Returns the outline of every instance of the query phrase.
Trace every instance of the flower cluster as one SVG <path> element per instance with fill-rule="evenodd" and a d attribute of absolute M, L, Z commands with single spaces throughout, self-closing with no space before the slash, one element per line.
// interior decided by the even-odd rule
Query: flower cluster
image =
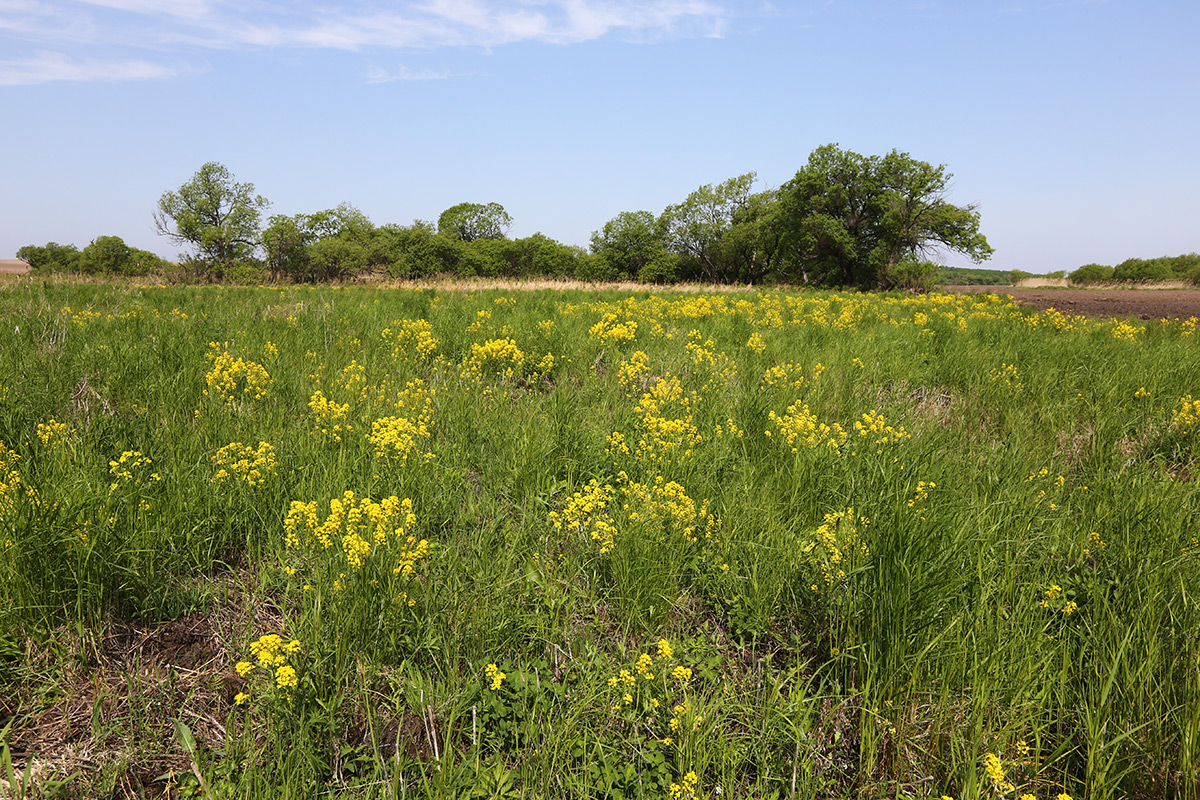
<path fill-rule="evenodd" d="M 371 575 L 365 580 L 378 582 L 382 576 L 397 590 L 396 600 L 409 605 L 416 604 L 400 586 L 415 578 L 418 565 L 429 557 L 430 545 L 426 539 L 418 539 L 414 532 L 417 522 L 411 499 L 392 496 L 377 502 L 368 497 L 356 498 L 352 491 L 346 491 L 341 498 L 330 500 L 328 516 L 320 520 L 316 502 L 292 501 L 284 522 L 286 546 L 300 554 L 303 565 L 314 569 L 323 566 L 328 571 L 341 569 L 344 564 L 355 576 L 371 564 Z M 341 558 L 331 562 L 325 553 L 332 550 L 336 541 Z M 345 572 L 339 572 L 334 585 L 335 591 L 345 587 Z M 289 574 L 295 574 L 295 568 L 289 568 Z"/>
<path fill-rule="evenodd" d="M 629 320 L 619 323 L 619 316 L 615 313 L 605 313 L 601 319 L 589 329 L 589 335 L 594 339 L 606 344 L 613 344 L 625 341 L 633 341 L 636 337 L 638 326 L 637 321 Z"/>
<path fill-rule="evenodd" d="M 266 396 L 273 382 L 267 370 L 259 363 L 229 354 L 227 342 L 223 346 L 211 341 L 210 346 L 213 351 L 205 355 L 211 362 L 211 368 L 205 376 L 205 381 L 207 388 L 202 391 L 205 396 L 215 396 L 232 407 L 240 399 L 246 398 L 258 400 Z"/>
<path fill-rule="evenodd" d="M 391 354 L 393 358 L 410 358 L 423 361 L 428 360 L 438 348 L 439 343 L 432 333 L 432 326 L 428 320 L 419 319 L 417 320 L 397 320 L 392 327 L 386 328 L 380 333 L 382 341 L 392 346 Z"/>
<path fill-rule="evenodd" d="M 876 409 L 861 415 L 861 419 L 853 424 L 859 438 L 870 441 L 877 445 L 885 445 L 911 438 L 911 436 L 904 427 L 896 427 L 889 425 L 881 414 Z"/>
<path fill-rule="evenodd" d="M 653 480 L 644 484 L 630 481 L 623 487 L 624 505 L 632 524 L 640 525 L 649 530 L 662 531 L 665 537 L 678 536 L 692 543 L 712 538 L 718 525 L 716 518 L 708 512 L 708 500 L 704 501 L 699 505 L 688 496 L 683 486 L 676 482 L 665 482 L 663 475 L 656 475 Z"/>
<path fill-rule="evenodd" d="M 525 362 L 525 355 L 511 338 L 498 338 L 471 344 L 471 351 L 461 365 L 460 374 L 463 378 L 482 381 L 486 378 L 493 378 L 506 381 L 510 381 L 520 373 Z"/>
<path fill-rule="evenodd" d="M 614 488 L 610 485 L 601 485 L 594 478 L 580 491 L 574 493 L 567 501 L 561 512 L 551 512 L 549 518 L 555 529 L 582 533 L 599 543 L 601 555 L 614 549 L 617 532 L 614 520 L 608 510 L 614 499 Z"/>
<path fill-rule="evenodd" d="M 289 658 L 301 652 L 301 641 L 294 639 L 287 641 L 277 634 L 268 634 L 251 643 L 249 648 L 254 660 L 237 662 L 235 668 L 239 675 L 252 681 L 255 675 L 261 674 L 267 676 L 264 691 L 278 690 L 286 697 L 289 690 L 293 689 L 298 685 L 299 676 L 294 663 L 289 663 Z M 241 705 L 250 700 L 250 693 L 240 691 L 235 698 L 236 704 Z"/>
<path fill-rule="evenodd" d="M 123 486 L 137 487 L 149 482 L 157 482 L 161 480 L 160 475 L 152 470 L 152 460 L 139 451 L 124 451 L 116 461 L 110 461 L 109 475 L 113 476 L 113 481 L 110 485 L 110 491 L 115 491 Z"/>
<path fill-rule="evenodd" d="M 914 515 L 920 519 L 925 519 L 925 505 L 931 494 L 938 487 L 935 482 L 918 481 L 913 497 L 907 501 L 907 507 L 913 510 Z"/>
<path fill-rule="evenodd" d="M 993 368 L 990 372 L 990 377 L 993 382 L 1003 385 L 1013 391 L 1021 391 L 1023 387 L 1016 365 L 1003 363 L 1000 368 Z"/>
<path fill-rule="evenodd" d="M 768 416 L 776 425 L 780 434 L 793 453 L 797 453 L 801 447 L 812 449 L 825 447 L 836 450 L 844 444 L 848 437 L 844 429 L 836 422 L 831 425 L 820 422 L 807 404 L 797 402 L 788 407 L 783 417 L 770 410 Z M 773 435 L 770 429 L 764 432 L 769 438 Z"/>
<path fill-rule="evenodd" d="M 1172 418 L 1171 427 L 1184 432 L 1200 431 L 1200 398 L 1193 399 L 1192 395 L 1188 394 L 1180 399 L 1177 405 L 1172 411 Z"/>
<path fill-rule="evenodd" d="M 432 435 L 433 415 L 432 392 L 426 390 L 422 379 L 413 379 L 397 396 L 393 405 L 398 414 L 374 420 L 370 432 L 366 438 L 374 447 L 377 456 L 404 462 L 413 454 L 419 455 L 423 460 L 428 461 L 434 459 L 434 454 L 424 449 Z"/>
<path fill-rule="evenodd" d="M 618 365 L 616 370 L 619 383 L 627 397 L 632 397 L 635 393 L 645 391 L 649 372 L 649 357 L 644 351 L 638 350 L 631 354 L 629 358 L 621 361 Z"/>
<path fill-rule="evenodd" d="M 827 587 L 832 587 L 843 582 L 857 561 L 870 555 L 870 550 L 862 538 L 859 528 L 870 524 L 866 518 L 856 517 L 853 507 L 845 510 L 824 515 L 822 524 L 815 529 L 810 540 L 799 549 L 801 554 Z M 814 583 L 809 586 L 814 591 L 818 590 L 818 584 Z"/>
<path fill-rule="evenodd" d="M 36 437 L 45 445 L 51 445 L 56 442 L 65 439 L 75 432 L 75 429 L 69 427 L 66 423 L 58 422 L 51 418 L 47 423 L 39 423 L 36 428 Z"/>
<path fill-rule="evenodd" d="M 263 485 L 269 476 L 275 473 L 277 466 L 274 447 L 265 441 L 260 441 L 256 449 L 239 442 L 231 443 L 219 449 L 212 459 L 213 463 L 218 469 L 212 479 L 213 483 L 225 485 L 242 482 L 253 488 Z"/>
<path fill-rule="evenodd" d="M 507 676 L 507 674 L 499 670 L 498 666 L 494 663 L 489 663 L 485 669 L 486 678 L 488 679 L 491 690 L 498 690 L 502 685 Z"/>
<path fill-rule="evenodd" d="M 697 399 L 694 393 L 686 393 L 677 377 L 668 375 L 652 382 L 633 410 L 637 416 L 638 439 L 632 451 L 624 434 L 616 430 L 609 438 L 608 453 L 619 456 L 630 456 L 639 461 L 655 464 L 669 461 L 684 462 L 691 460 L 694 448 L 704 439 L 694 421 L 693 409 Z"/>
<path fill-rule="evenodd" d="M 326 397 L 322 391 L 318 389 L 311 397 L 308 405 L 314 421 L 315 432 L 333 441 L 338 442 L 342 441 L 342 434 L 352 430 L 352 424 L 348 421 L 349 404 L 339 404 Z"/>

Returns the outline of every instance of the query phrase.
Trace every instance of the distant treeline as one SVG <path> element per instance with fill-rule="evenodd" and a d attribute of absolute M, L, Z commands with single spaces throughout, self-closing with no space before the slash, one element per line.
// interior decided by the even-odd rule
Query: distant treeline
<path fill-rule="evenodd" d="M 563 244 L 539 233 L 520 239 L 507 238 L 513 220 L 499 203 L 461 203 L 443 211 L 436 222 L 376 225 L 351 204 L 313 213 L 262 217 L 271 203 L 255 193 L 253 184 L 236 182 L 225 166 L 210 161 L 179 189 L 162 194 L 154 214 L 158 232 L 188 250 L 174 266 L 125 246 L 118 237 L 101 237 L 80 252 L 70 245 L 27 246 L 18 253 L 35 270 L 137 275 L 167 270 L 204 280 L 283 278 L 299 282 L 342 280 L 373 274 L 406 280 L 440 274 L 459 276 L 572 278 L 588 281 L 632 280 L 647 283 L 700 282 L 734 284 L 782 283 L 848 287 L 924 289 L 936 284 L 939 266 L 926 259 L 930 252 L 957 252 L 977 263 L 991 256 L 975 205 L 957 206 L 945 201 L 950 172 L 897 151 L 881 156 L 864 156 L 830 144 L 814 150 L 805 166 L 779 188 L 754 191 L 754 172 L 704 186 L 657 214 L 644 210 L 619 213 L 592 234 L 588 249 Z"/>
<path fill-rule="evenodd" d="M 1107 283 L 1146 283 L 1180 281 L 1200 286 L 1200 253 L 1192 253 L 1184 255 L 1159 257 L 1150 259 L 1130 258 L 1113 267 L 1094 263 L 1082 266 L 1072 272 L 1067 276 L 1073 284 L 1084 285 Z"/>
<path fill-rule="evenodd" d="M 1013 281 L 1013 272 L 1009 270 L 1000 270 L 980 268 L 952 267 L 942 266 L 938 277 L 940 284 L 957 286 L 980 285 L 1010 285 Z"/>

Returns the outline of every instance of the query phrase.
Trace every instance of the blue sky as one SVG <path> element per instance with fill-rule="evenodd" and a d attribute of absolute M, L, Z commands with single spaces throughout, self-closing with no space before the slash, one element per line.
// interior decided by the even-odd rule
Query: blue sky
<path fill-rule="evenodd" d="M 415 2 L 230 0 L 0 0 L 0 259 L 25 244 L 86 243 L 103 234 L 172 258 L 177 248 L 154 234 L 152 214 L 159 195 L 182 184 L 206 161 L 219 161 L 273 203 L 269 213 L 313 212 L 350 201 L 378 224 L 431 219 L 455 202 L 501 202 L 515 220 L 511 236 L 540 233 L 586 247 L 591 232 L 621 211 L 660 211 L 702 185 L 754 170 L 763 188 L 792 178 L 815 147 L 831 142 L 867 155 L 898 149 L 953 171 L 952 202 L 979 204 L 983 231 L 997 252 L 985 266 L 1039 272 L 1200 250 L 1200 70 L 1195 61 L 1200 3 L 1093 0 L 966 2 L 655 0 L 421 0 Z"/>

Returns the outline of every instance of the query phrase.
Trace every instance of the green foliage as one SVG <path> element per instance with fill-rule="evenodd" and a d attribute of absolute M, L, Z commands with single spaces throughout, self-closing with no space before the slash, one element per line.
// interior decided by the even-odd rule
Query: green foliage
<path fill-rule="evenodd" d="M 255 193 L 253 184 L 236 182 L 227 168 L 215 161 L 203 165 L 192 178 L 176 191 L 168 191 L 160 197 L 154 217 L 157 231 L 175 244 L 191 246 L 194 250 L 192 262 L 219 280 L 226 270 L 241 262 L 252 260 L 260 245 L 259 223 L 261 214 L 269 205 L 268 201 Z"/>
<path fill-rule="evenodd" d="M 54 242 L 50 242 L 43 246 L 27 245 L 18 249 L 16 257 L 24 260 L 30 264 L 31 270 L 42 273 L 66 273 L 78 271 L 79 250 L 73 245 L 61 245 Z"/>
<path fill-rule="evenodd" d="M 1009 285 L 1011 277 L 1010 272 L 1006 270 L 975 268 L 954 267 L 942 266 L 940 270 L 939 284 L 948 285 Z"/>
<path fill-rule="evenodd" d="M 505 239 L 513 219 L 498 202 L 482 204 L 463 202 L 448 208 L 439 215 L 437 228 L 438 234 L 466 242 L 471 242 L 481 239 Z"/>
<path fill-rule="evenodd" d="M 1014 269 L 1008 272 L 1009 278 L 1009 283 L 1014 286 L 1019 284 L 1023 281 L 1034 277 L 1033 274 L 1024 270 Z"/>
<path fill-rule="evenodd" d="M 809 284 L 872 288 L 891 285 L 894 271 L 903 260 L 940 249 L 962 253 L 978 263 L 993 253 L 979 229 L 979 217 L 975 205 L 955 206 L 944 199 L 951 176 L 943 165 L 935 167 L 895 150 L 885 156 L 863 156 L 830 143 L 813 151 L 806 166 L 780 189 L 779 198 L 785 256 L 783 268 L 790 279 Z"/>
<path fill-rule="evenodd" d="M 890 285 L 885 287 L 920 293 L 930 292 L 937 288 L 942 283 L 942 267 L 934 262 L 911 259 L 905 259 L 896 266 L 889 277 Z"/>
<path fill-rule="evenodd" d="M 1108 282 L 1113 279 L 1113 267 L 1092 263 L 1080 267 L 1070 273 L 1068 277 L 1072 284 L 1083 285 L 1090 285 Z"/>
<path fill-rule="evenodd" d="M 770 272 L 778 243 L 772 211 L 774 198 L 773 192 L 750 193 L 757 175 L 752 172 L 728 180 L 718 185 L 702 185 L 681 203 L 667 206 L 657 223 L 660 237 L 679 258 L 678 273 L 683 279 L 717 283 L 758 283 Z"/>
<path fill-rule="evenodd" d="M 637 279 L 643 282 L 670 282 L 674 274 L 673 256 L 668 252 L 660 225 L 653 214 L 647 211 L 620 213 L 591 235 L 591 252 L 604 263 L 602 270 L 609 280 L 622 280 Z"/>

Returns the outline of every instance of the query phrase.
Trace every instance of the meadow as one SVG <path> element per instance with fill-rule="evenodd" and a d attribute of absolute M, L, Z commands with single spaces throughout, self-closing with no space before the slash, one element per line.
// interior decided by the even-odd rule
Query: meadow
<path fill-rule="evenodd" d="M 0 775 L 36 796 L 270 798 L 1038 798 L 1200 797 L 1200 491 L 1200 344 L 1196 320 L 1099 320 L 1019 307 L 1002 295 L 616 291 L 350 287 L 172 287 L 19 281 L 0 285 Z"/>

